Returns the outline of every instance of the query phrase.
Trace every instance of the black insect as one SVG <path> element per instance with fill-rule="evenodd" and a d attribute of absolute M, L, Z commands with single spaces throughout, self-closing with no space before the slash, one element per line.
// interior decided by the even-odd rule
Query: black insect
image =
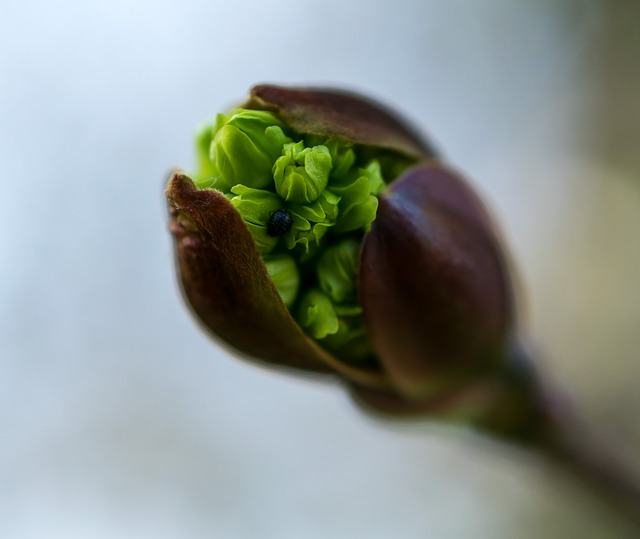
<path fill-rule="evenodd" d="M 267 231 L 267 235 L 271 237 L 278 237 L 287 233 L 291 228 L 293 223 L 293 219 L 291 215 L 287 210 L 281 209 L 272 213 L 266 224 Z"/>

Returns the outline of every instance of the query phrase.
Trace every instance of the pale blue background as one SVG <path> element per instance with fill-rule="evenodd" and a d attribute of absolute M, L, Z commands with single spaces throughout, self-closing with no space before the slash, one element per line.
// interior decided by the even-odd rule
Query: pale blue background
<path fill-rule="evenodd" d="M 575 483 L 541 461 L 429 424 L 400 427 L 375 423 L 358 412 L 339 388 L 267 372 L 232 359 L 203 337 L 184 308 L 175 283 L 162 188 L 171 167 L 192 165 L 192 134 L 198 123 L 239 99 L 257 82 L 336 84 L 363 90 L 396 106 L 431 134 L 449 161 L 473 179 L 501 219 L 525 284 L 529 332 L 545 353 L 546 368 L 569 388 L 591 419 L 639 464 L 640 241 L 639 80 L 638 6 L 637 2 L 553 1 L 299 1 L 21 2 L 4 0 L 0 9 L 0 538 L 56 538 L 446 538 L 633 537 L 632 531 Z"/>

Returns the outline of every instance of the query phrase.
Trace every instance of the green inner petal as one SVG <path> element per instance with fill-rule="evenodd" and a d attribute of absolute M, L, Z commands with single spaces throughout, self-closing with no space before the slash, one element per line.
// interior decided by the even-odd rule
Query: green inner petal
<path fill-rule="evenodd" d="M 328 149 L 324 146 L 320 145 L 309 148 L 304 146 L 304 142 L 300 141 L 296 143 L 289 143 L 284 145 L 281 156 L 276 160 L 273 169 L 273 177 L 277 193 L 286 201 L 297 204 L 306 204 L 315 201 L 322 193 L 327 185 L 332 166 L 331 157 Z"/>
<path fill-rule="evenodd" d="M 318 281 L 321 289 L 335 302 L 343 302 L 356 296 L 356 282 L 359 262 L 360 244 L 354 239 L 348 239 L 326 249 L 320 257 L 317 266 Z"/>
<path fill-rule="evenodd" d="M 263 255 L 272 251 L 278 243 L 278 238 L 269 236 L 267 230 L 267 224 L 272 214 L 283 207 L 283 202 L 276 194 L 265 190 L 252 188 L 242 185 L 237 185 L 231 188 L 229 195 L 236 195 L 230 197 L 230 201 L 236 208 L 247 225 L 257 245 L 259 250 Z"/>
<path fill-rule="evenodd" d="M 339 328 L 338 318 L 332 303 L 330 299 L 320 291 L 312 289 L 306 292 L 301 301 L 299 309 L 298 321 L 313 338 L 322 339 L 329 335 L 336 333 Z"/>
<path fill-rule="evenodd" d="M 284 254 L 265 257 L 265 263 L 267 270 L 283 301 L 287 307 L 291 307 L 296 299 L 300 285 L 300 276 L 294 257 Z"/>
<path fill-rule="evenodd" d="M 192 174 L 197 187 L 217 189 L 227 197 L 242 217 L 264 259 L 266 268 L 283 301 L 306 332 L 338 357 L 348 362 L 359 363 L 374 361 L 368 340 L 357 292 L 360 244 L 376 215 L 379 195 L 386 186 L 385 178 L 392 180 L 412 162 L 389 151 L 356 145 L 333 138 L 293 133 L 273 112 L 238 109 L 228 114 L 221 114 L 200 129 L 196 137 L 197 170 Z"/>
<path fill-rule="evenodd" d="M 210 147 L 213 139 L 214 131 L 214 127 L 211 123 L 207 123 L 200 128 L 196 136 L 196 154 L 198 169 L 197 173 L 193 175 L 194 182 L 199 189 L 207 187 L 212 183 L 215 172 L 210 157 Z"/>
<path fill-rule="evenodd" d="M 282 124 L 276 116 L 268 112 L 258 111 L 239 110 L 227 117 L 218 116 L 215 132 L 209 148 L 212 173 L 217 180 L 215 186 L 223 191 L 234 185 L 241 184 L 255 188 L 269 187 L 272 182 L 271 171 L 275 160 L 280 153 L 282 146 L 290 141 L 283 131 Z"/>
<path fill-rule="evenodd" d="M 273 212 L 277 210 L 282 209 L 284 205 L 281 199 L 275 194 L 266 190 L 250 188 L 244 185 L 237 185 L 231 188 L 230 192 L 235 195 L 231 201 L 241 214 L 245 221 L 260 225 L 265 226 Z"/>
<path fill-rule="evenodd" d="M 267 234 L 266 227 L 247 222 L 245 223 L 255 242 L 261 254 L 265 255 L 273 251 L 278 243 L 278 238 L 271 237 Z"/>
<path fill-rule="evenodd" d="M 363 323 L 347 322 L 344 318 L 338 317 L 338 330 L 334 333 L 328 335 L 320 341 L 326 348 L 332 351 L 342 359 L 354 363 L 363 363 L 372 359 L 372 352 L 365 327 Z"/>
<path fill-rule="evenodd" d="M 353 231 L 361 228 L 367 230 L 375 218 L 378 206 L 377 195 L 384 189 L 385 184 L 381 174 L 381 168 L 378 162 L 373 160 L 365 167 L 354 170 L 349 177 L 331 186 L 333 192 L 341 198 L 339 211 L 340 217 L 336 225 L 336 232 L 343 233 Z"/>

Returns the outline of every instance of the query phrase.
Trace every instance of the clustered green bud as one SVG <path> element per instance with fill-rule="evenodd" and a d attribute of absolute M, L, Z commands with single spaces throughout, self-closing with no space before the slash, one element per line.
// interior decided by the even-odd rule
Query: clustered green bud
<path fill-rule="evenodd" d="M 347 301 L 355 301 L 357 292 L 355 285 L 358 271 L 359 243 L 353 239 L 348 239 L 326 249 L 320 257 L 317 264 L 318 281 L 321 289 L 336 303 L 343 303 Z"/>
<path fill-rule="evenodd" d="M 291 307 L 295 301 L 300 287 L 300 277 L 295 260 L 292 256 L 285 254 L 269 256 L 264 258 L 265 264 L 268 272 L 275 285 L 278 290 L 283 301 L 287 307 Z"/>
<path fill-rule="evenodd" d="M 367 361 L 371 355 L 357 294 L 357 280 L 360 244 L 376 215 L 379 194 L 385 185 L 381 163 L 370 150 L 332 138 L 294 133 L 272 112 L 238 109 L 227 115 L 221 114 L 198 132 L 196 140 L 198 169 L 193 176 L 199 189 L 212 188 L 221 191 L 235 207 L 243 219 L 265 261 L 266 268 L 283 301 L 306 332 L 340 357 L 353 361 Z"/>
<path fill-rule="evenodd" d="M 267 232 L 267 224 L 272 214 L 282 208 L 282 201 L 276 194 L 266 190 L 248 187 L 245 185 L 239 184 L 232 187 L 227 195 L 231 202 L 242 216 L 254 239 L 261 253 L 264 255 L 272 251 L 278 243 L 278 238 L 269 236 Z"/>
<path fill-rule="evenodd" d="M 291 140 L 283 133 L 283 124 L 273 114 L 263 111 L 243 110 L 239 109 L 227 116 L 219 113 L 214 124 L 203 129 L 198 140 L 199 145 L 205 143 L 210 137 L 209 154 L 204 166 L 208 171 L 209 177 L 205 179 L 206 172 L 197 174 L 199 188 L 210 187 L 226 192 L 232 187 L 240 184 L 255 188 L 265 188 L 271 184 L 273 163 L 280 154 L 284 144 Z M 202 160 L 204 152 L 198 152 Z"/>
<path fill-rule="evenodd" d="M 305 146 L 303 141 L 285 144 L 282 155 L 276 161 L 273 168 L 273 177 L 277 192 L 285 201 L 300 204 L 307 204 L 316 201 L 327 186 L 332 166 L 331 156 L 326 146 L 318 145 L 310 148 Z"/>
<path fill-rule="evenodd" d="M 326 248 L 318 258 L 315 268 L 319 290 L 313 288 L 302 300 L 298 319 L 301 325 L 327 348 L 333 351 L 340 357 L 359 362 L 367 360 L 370 353 L 366 332 L 362 318 L 362 310 L 358 302 L 357 282 L 360 248 L 359 242 L 353 237 L 348 238 Z M 321 305 L 325 307 L 322 315 L 316 313 Z"/>

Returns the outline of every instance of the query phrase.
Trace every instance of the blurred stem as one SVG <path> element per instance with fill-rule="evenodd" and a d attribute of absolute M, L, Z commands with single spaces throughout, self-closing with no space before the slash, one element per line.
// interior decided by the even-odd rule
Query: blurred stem
<path fill-rule="evenodd" d="M 521 349 L 517 350 L 513 363 L 514 367 L 508 380 L 507 389 L 501 402 L 491 413 L 483 428 L 493 434 L 541 452 L 589 487 L 592 492 L 622 515 L 640 527 L 640 475 L 633 465 L 622 458 L 617 449 L 606 437 L 590 429 L 584 420 L 562 390 L 544 380 L 534 370 L 525 366 L 534 364 Z M 505 410 L 511 410 L 510 414 L 505 414 Z"/>
<path fill-rule="evenodd" d="M 622 459 L 616 447 L 603 436 L 590 429 L 571 405 L 557 398 L 546 398 L 543 404 L 546 408 L 540 437 L 537 441 L 537 446 L 573 475 L 584 481 L 596 495 L 632 520 L 640 527 L 640 476 L 631 464 Z"/>

